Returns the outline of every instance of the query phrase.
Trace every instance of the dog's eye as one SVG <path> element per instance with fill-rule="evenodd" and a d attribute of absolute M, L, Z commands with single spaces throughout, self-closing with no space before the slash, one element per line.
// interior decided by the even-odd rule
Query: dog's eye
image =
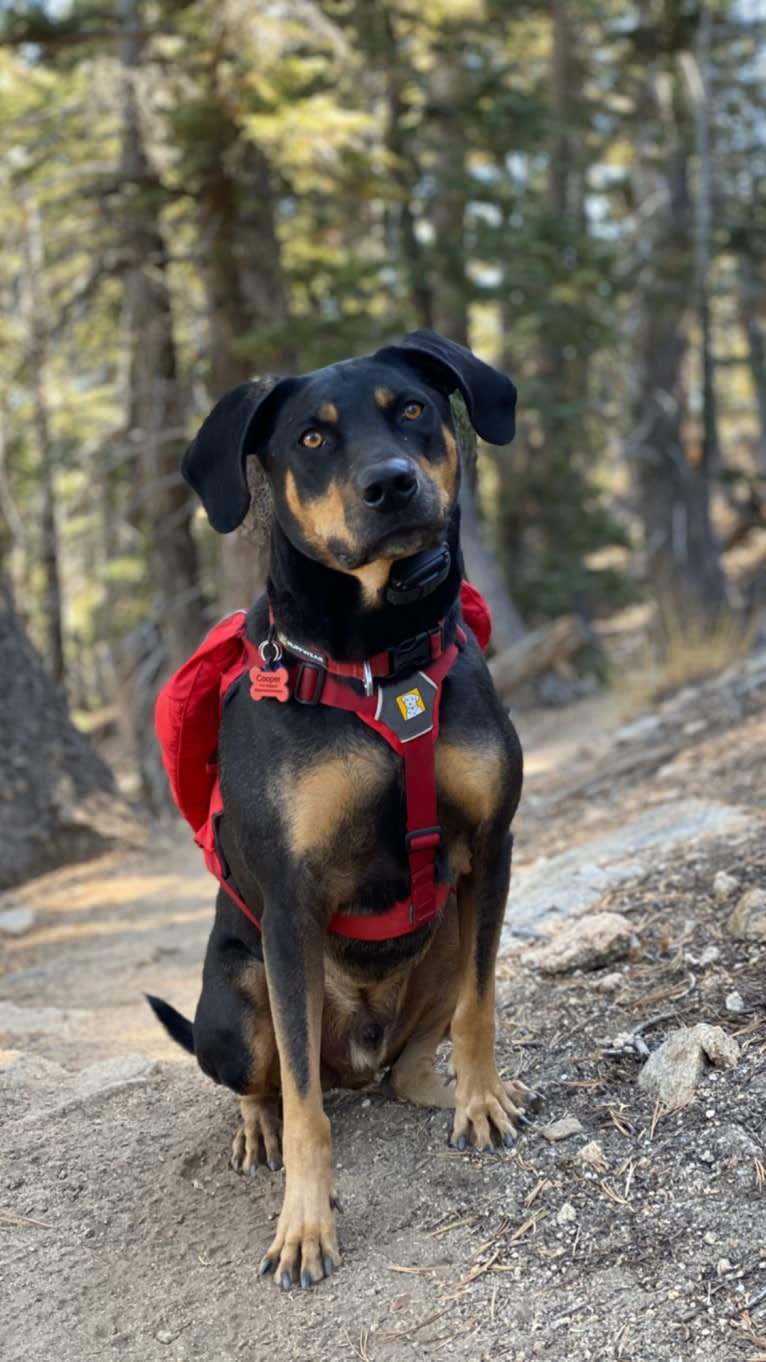
<path fill-rule="evenodd" d="M 422 413 L 424 408 L 422 403 L 414 400 L 410 400 L 404 406 L 402 410 L 403 417 L 408 420 L 415 420 L 419 418 Z"/>
<path fill-rule="evenodd" d="M 312 450 L 319 449 L 325 442 L 324 438 L 318 430 L 314 429 L 308 429 L 300 438 L 300 443 L 305 447 Z"/>

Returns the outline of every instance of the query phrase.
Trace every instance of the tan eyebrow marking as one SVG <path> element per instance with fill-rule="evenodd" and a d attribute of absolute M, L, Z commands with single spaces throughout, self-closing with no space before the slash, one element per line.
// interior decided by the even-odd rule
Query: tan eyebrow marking
<path fill-rule="evenodd" d="M 318 416 L 321 421 L 328 423 L 337 423 L 338 419 L 338 410 L 335 404 L 331 402 L 326 402 L 321 405 L 318 412 Z"/>
<path fill-rule="evenodd" d="M 375 387 L 374 394 L 376 403 L 381 409 L 385 409 L 393 403 L 395 395 L 391 389 L 385 386 Z"/>

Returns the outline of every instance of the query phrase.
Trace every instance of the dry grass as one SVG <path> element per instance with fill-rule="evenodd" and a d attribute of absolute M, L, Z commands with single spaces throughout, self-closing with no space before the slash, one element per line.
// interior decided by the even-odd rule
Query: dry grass
<path fill-rule="evenodd" d="M 661 650 L 648 636 L 639 649 L 631 653 L 630 661 L 612 668 L 611 685 L 618 691 L 627 711 L 632 713 L 689 684 L 724 671 L 751 650 L 763 621 L 759 618 L 745 622 L 737 616 L 730 615 L 721 619 L 715 626 L 706 629 L 700 622 L 684 621 L 678 618 L 668 623 L 664 645 Z"/>

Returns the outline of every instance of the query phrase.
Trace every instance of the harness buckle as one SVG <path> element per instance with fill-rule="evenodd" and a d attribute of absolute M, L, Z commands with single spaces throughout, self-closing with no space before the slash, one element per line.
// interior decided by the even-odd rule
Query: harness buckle
<path fill-rule="evenodd" d="M 319 705 L 327 676 L 327 672 L 325 668 L 309 662 L 302 662 L 298 672 L 293 692 L 293 697 L 298 703 L 310 707 Z M 309 682 L 311 672 L 315 677 L 313 687 L 303 682 Z"/>
<path fill-rule="evenodd" d="M 431 663 L 433 659 L 431 644 L 431 635 L 433 631 L 424 631 L 404 641 L 389 650 L 390 668 L 390 675 L 415 671 Z"/>

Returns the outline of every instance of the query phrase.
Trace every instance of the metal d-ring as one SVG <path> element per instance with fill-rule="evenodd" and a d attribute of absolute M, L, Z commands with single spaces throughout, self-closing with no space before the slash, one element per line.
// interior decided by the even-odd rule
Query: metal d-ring
<path fill-rule="evenodd" d="M 261 659 L 266 667 L 275 666 L 281 659 L 283 654 L 283 650 L 279 642 L 274 637 L 268 637 L 258 645 L 258 651 Z M 274 656 L 270 659 L 266 657 L 266 649 L 269 647 L 274 649 Z"/>
<path fill-rule="evenodd" d="M 363 684 L 365 696 L 370 697 L 374 694 L 374 685 L 373 676 L 369 662 L 366 659 L 363 664 Z"/>

